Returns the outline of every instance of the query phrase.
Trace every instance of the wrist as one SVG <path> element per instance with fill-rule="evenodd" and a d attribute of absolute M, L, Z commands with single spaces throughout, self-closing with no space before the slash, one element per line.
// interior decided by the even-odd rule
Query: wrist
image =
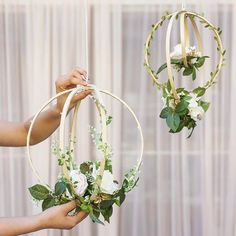
<path fill-rule="evenodd" d="M 35 223 L 36 227 L 38 227 L 37 231 L 38 230 L 40 230 L 49 228 L 49 223 L 47 219 L 45 219 L 45 215 L 43 212 L 35 216 Z"/>
<path fill-rule="evenodd" d="M 52 114 L 53 112 L 53 117 L 58 118 L 60 116 L 61 116 L 62 109 L 61 109 L 59 105 L 55 105 L 51 108 Z"/>

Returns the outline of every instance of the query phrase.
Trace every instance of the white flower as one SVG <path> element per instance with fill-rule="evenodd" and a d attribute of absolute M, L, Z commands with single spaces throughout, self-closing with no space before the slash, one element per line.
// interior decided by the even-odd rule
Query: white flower
<path fill-rule="evenodd" d="M 73 170 L 70 172 L 70 176 L 73 183 L 76 187 L 75 188 L 76 193 L 80 196 L 83 196 L 88 186 L 87 179 L 85 175 L 81 173 L 80 174 L 78 170 Z"/>
<path fill-rule="evenodd" d="M 189 103 L 188 107 L 190 108 L 194 108 L 199 106 L 198 105 L 197 101 L 193 98 L 192 98 L 187 102 Z"/>
<path fill-rule="evenodd" d="M 197 106 L 195 107 L 190 107 L 189 110 L 189 114 L 193 120 L 197 121 L 202 119 L 204 115 L 204 111 L 202 107 L 201 106 Z"/>
<path fill-rule="evenodd" d="M 119 187 L 118 184 L 114 182 L 114 178 L 112 173 L 110 171 L 106 170 L 105 170 L 102 178 L 101 187 L 101 191 L 104 193 L 111 194 L 111 195 L 116 191 L 120 188 Z"/>
<path fill-rule="evenodd" d="M 183 57 L 182 52 L 182 48 L 181 44 L 177 44 L 174 48 L 174 51 L 170 53 L 170 57 L 173 59 L 182 59 Z M 185 48 L 186 52 L 187 57 L 188 56 L 201 57 L 201 52 L 200 52 L 196 50 L 196 46 L 189 46 L 191 47 L 187 47 Z"/>
<path fill-rule="evenodd" d="M 119 188 L 118 184 L 114 182 L 114 178 L 112 173 L 110 171 L 106 170 L 104 170 L 104 171 L 101 184 L 101 192 L 113 195 L 112 194 L 119 189 Z M 100 167 L 97 171 L 96 166 L 94 163 L 93 168 L 92 175 L 96 180 L 98 173 L 99 175 L 100 169 Z"/>
<path fill-rule="evenodd" d="M 192 64 L 195 64 L 196 63 L 198 59 L 196 58 L 192 58 L 191 61 Z"/>
<path fill-rule="evenodd" d="M 182 49 L 181 44 L 179 44 L 174 47 L 174 51 L 170 53 L 170 57 L 173 59 L 181 59 L 182 57 Z"/>

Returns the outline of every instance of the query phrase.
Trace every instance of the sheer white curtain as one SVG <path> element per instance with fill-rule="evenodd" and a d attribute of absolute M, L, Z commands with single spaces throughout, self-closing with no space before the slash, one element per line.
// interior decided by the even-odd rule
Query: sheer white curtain
<path fill-rule="evenodd" d="M 236 200 L 236 167 L 235 150 L 236 130 L 235 119 L 236 83 L 233 77 L 236 73 L 235 42 L 236 38 L 235 25 L 236 2 L 232 1 L 188 1 L 186 8 L 199 12 L 204 12 L 208 19 L 223 29 L 222 39 L 227 52 L 227 65 L 219 76 L 218 84 L 207 93 L 206 99 L 211 101 L 211 106 L 204 119 L 195 130 L 191 139 L 186 139 L 187 132 L 175 135 L 169 134 L 164 121 L 157 118 L 162 106 L 160 95 L 153 86 L 143 66 L 143 49 L 146 38 L 152 24 L 157 21 L 166 10 L 173 11 L 181 7 L 181 1 L 133 0 L 112 1 L 92 0 L 88 2 L 89 64 L 89 71 L 91 82 L 102 88 L 112 91 L 129 103 L 136 112 L 141 122 L 145 137 L 144 163 L 138 188 L 128 195 L 124 205 L 115 211 L 111 224 L 105 227 L 93 225 L 88 218 L 72 231 L 46 230 L 31 235 L 64 235 L 99 236 L 107 234 L 118 236 L 236 236 L 235 226 Z M 65 74 L 76 66 L 86 67 L 85 17 L 86 1 L 58 0 L 36 0 L 32 1 L 21 0 L 0 1 L 0 119 L 17 121 L 29 118 L 54 92 L 54 82 L 60 74 Z M 24 148 L 0 148 L 0 216 L 9 216 L 30 215 L 40 211 L 31 203 L 27 188 L 35 182 L 28 165 Z M 110 135 L 115 151 L 114 161 L 116 176 L 120 177 L 123 172 L 135 162 L 139 142 L 135 128 L 130 117 L 116 102 L 106 99 L 110 112 L 115 117 L 110 131 Z M 85 124 L 95 121 L 91 104 L 85 101 L 79 115 L 79 141 L 78 162 L 96 158 Z M 53 183 L 57 175 L 56 159 L 50 155 L 50 140 L 33 148 L 33 158 L 42 175 L 49 183 Z M 206 68 L 201 73 L 201 78 L 205 80 L 217 60 L 214 44 L 210 34 L 201 29 L 203 33 L 204 48 L 207 55 L 211 56 Z M 153 42 L 153 65 L 160 65 L 164 60 L 164 27 L 156 36 Z M 178 43 L 178 33 L 175 29 L 172 38 L 172 46 Z M 185 79 L 181 84 L 188 85 Z M 166 79 L 164 73 L 162 79 Z"/>

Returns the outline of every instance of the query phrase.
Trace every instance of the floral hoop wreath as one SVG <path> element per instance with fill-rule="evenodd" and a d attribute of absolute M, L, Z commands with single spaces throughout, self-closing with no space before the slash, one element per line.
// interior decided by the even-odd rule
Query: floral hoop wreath
<path fill-rule="evenodd" d="M 219 27 L 217 28 L 204 17 L 202 15 L 182 9 L 182 10 L 172 13 L 166 13 L 157 23 L 152 25 L 152 29 L 147 38 L 145 45 L 145 60 L 144 65 L 157 88 L 162 90 L 163 94 L 162 99 L 164 103 L 164 107 L 161 112 L 160 117 L 165 119 L 171 133 L 176 133 L 181 131 L 185 127 L 192 130 L 189 136 L 190 137 L 199 120 L 201 120 L 205 112 L 208 110 L 210 103 L 202 100 L 201 97 L 205 94 L 206 90 L 216 83 L 216 79 L 220 72 L 225 61 L 225 54 L 226 50 L 224 50 L 220 36 L 222 31 Z M 172 67 L 179 73 L 183 68 L 183 76 L 187 76 L 191 75 L 193 80 L 195 80 L 197 76 L 196 72 L 200 67 L 204 65 L 205 59 L 210 57 L 203 55 L 203 46 L 201 36 L 195 21 L 196 17 L 203 26 L 208 29 L 214 33 L 214 38 L 217 44 L 217 49 L 219 56 L 219 62 L 216 67 L 215 70 L 210 73 L 210 78 L 202 87 L 198 87 L 190 91 L 189 91 L 184 88 L 176 88 L 174 81 Z M 162 26 L 163 22 L 169 19 L 166 35 L 166 43 L 165 47 L 166 55 L 166 63 L 161 66 L 157 71 L 154 71 L 151 66 L 149 61 L 150 57 L 150 50 L 151 42 L 157 29 Z M 170 53 L 170 40 L 172 28 L 174 20 L 179 20 L 180 26 L 180 39 L 181 43 L 174 48 L 174 52 Z M 198 44 L 198 49 L 194 46 L 190 46 L 190 40 L 188 20 L 190 21 Z M 167 68 L 168 82 L 164 83 L 161 83 L 158 78 L 158 73 Z"/>
<path fill-rule="evenodd" d="M 59 93 L 46 102 L 36 114 L 32 121 L 28 132 L 27 141 L 27 154 L 29 162 L 33 172 L 39 183 L 29 188 L 30 193 L 36 202 L 42 202 L 42 209 L 45 210 L 53 206 L 63 204 L 72 200 L 76 200 L 77 207 L 74 213 L 81 211 L 88 212 L 93 222 L 104 224 L 101 218 L 101 214 L 108 223 L 113 211 L 113 204 L 120 206 L 125 199 L 127 193 L 135 187 L 139 179 L 138 176 L 142 162 L 143 150 L 143 136 L 140 124 L 135 114 L 132 110 L 122 99 L 107 91 L 97 89 L 93 84 L 86 87 L 82 86 Z M 107 112 L 101 98 L 101 93 L 108 95 L 117 100 L 129 111 L 134 119 L 138 129 L 141 141 L 139 157 L 135 166 L 125 174 L 121 187 L 112 175 L 112 163 L 111 158 L 113 153 L 107 138 L 107 127 L 111 121 L 111 116 L 107 116 Z M 53 151 L 58 159 L 58 163 L 61 168 L 61 172 L 53 190 L 49 185 L 44 183 L 34 165 L 31 157 L 30 146 L 30 139 L 33 127 L 38 116 L 50 103 L 58 97 L 69 92 L 69 94 L 64 105 L 63 110 L 61 114 L 61 118 L 59 130 L 59 148 L 57 145 L 53 147 Z M 74 109 L 70 134 L 69 146 L 65 146 L 65 121 L 71 100 L 76 93 L 83 91 L 88 89 L 93 89 L 94 93 L 90 95 L 96 106 L 100 116 L 101 132 L 97 131 L 94 127 L 90 127 L 90 132 L 94 143 L 103 156 L 102 160 L 84 162 L 78 166 L 74 160 L 74 154 L 75 134 L 77 117 L 80 101 Z"/>

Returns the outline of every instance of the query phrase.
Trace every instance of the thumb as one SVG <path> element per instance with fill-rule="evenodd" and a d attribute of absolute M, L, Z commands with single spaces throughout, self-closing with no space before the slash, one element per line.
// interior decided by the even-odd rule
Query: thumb
<path fill-rule="evenodd" d="M 63 211 L 66 215 L 71 211 L 76 208 L 76 202 L 74 201 L 70 201 L 72 202 L 69 202 L 65 204 L 62 205 L 63 209 Z"/>

